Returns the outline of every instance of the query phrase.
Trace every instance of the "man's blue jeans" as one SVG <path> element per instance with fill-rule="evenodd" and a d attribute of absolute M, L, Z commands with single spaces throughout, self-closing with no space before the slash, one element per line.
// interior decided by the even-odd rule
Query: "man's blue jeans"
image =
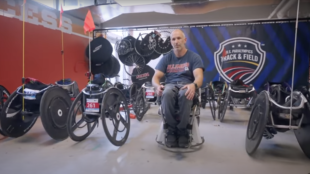
<path fill-rule="evenodd" d="M 161 106 L 163 115 L 166 122 L 171 128 L 178 128 L 179 130 L 184 129 L 186 129 L 188 124 L 189 124 L 189 118 L 191 110 L 191 107 L 193 103 L 193 100 L 188 100 L 185 95 L 187 89 L 180 90 L 185 85 L 179 84 L 166 84 L 164 89 L 163 94 L 161 97 Z M 178 101 L 179 109 L 179 114 L 178 114 L 180 123 L 179 121 L 179 124 L 174 117 L 176 112 L 175 105 L 176 107 L 176 101 Z"/>

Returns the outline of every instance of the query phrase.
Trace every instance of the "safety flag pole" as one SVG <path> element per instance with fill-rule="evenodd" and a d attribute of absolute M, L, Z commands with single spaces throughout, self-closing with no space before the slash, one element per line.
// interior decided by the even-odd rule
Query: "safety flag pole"
<path fill-rule="evenodd" d="M 62 52 L 61 50 L 62 58 L 62 64 L 63 78 L 63 85 L 64 83 L 65 76 L 64 63 L 64 48 L 63 37 L 62 22 L 62 18 L 63 8 L 61 3 L 60 16 L 59 23 L 59 27 L 61 31 L 61 35 L 62 47 Z"/>
<path fill-rule="evenodd" d="M 298 0 L 297 9 L 296 21 L 295 28 L 295 35 L 294 52 L 293 60 L 292 75 L 292 88 L 291 93 L 290 110 L 290 120 L 289 129 L 291 129 L 292 113 L 292 106 L 293 96 L 294 86 L 295 66 L 296 53 L 297 41 L 298 26 L 299 10 L 300 4 L 300 0 Z"/>
<path fill-rule="evenodd" d="M 84 32 L 86 35 L 86 32 L 89 32 L 89 71 L 91 74 L 91 44 L 90 46 L 91 38 L 91 30 L 92 32 L 95 28 L 95 26 L 91 13 L 89 9 L 88 12 L 84 21 Z M 91 76 L 90 79 L 91 81 Z"/>
<path fill-rule="evenodd" d="M 25 77 L 25 73 L 24 75 L 25 69 L 25 60 L 24 62 L 25 56 L 25 10 L 26 0 L 24 0 L 23 3 L 23 28 L 22 32 L 23 32 L 22 36 L 23 34 L 23 42 L 22 57 L 22 65 L 23 69 L 22 76 L 23 77 L 22 80 L 23 78 L 22 83 L 23 83 L 22 86 L 23 93 L 24 93 Z M 21 98 L 23 98 L 22 101 L 22 110 L 24 114 L 24 96 Z M 23 113 L 22 118 L 24 121 L 24 115 Z"/>

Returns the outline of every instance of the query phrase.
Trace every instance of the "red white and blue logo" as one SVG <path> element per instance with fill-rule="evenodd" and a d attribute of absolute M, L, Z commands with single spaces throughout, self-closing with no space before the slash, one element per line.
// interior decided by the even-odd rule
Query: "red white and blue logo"
<path fill-rule="evenodd" d="M 230 83 L 234 80 L 239 79 L 243 80 L 244 83 L 247 84 L 251 83 L 252 79 L 253 81 L 261 71 L 264 66 L 266 57 L 266 51 L 262 50 L 260 42 L 250 38 L 242 37 L 235 38 L 229 39 L 221 43 L 219 48 L 214 54 L 215 64 L 216 68 L 220 75 L 226 82 Z"/>

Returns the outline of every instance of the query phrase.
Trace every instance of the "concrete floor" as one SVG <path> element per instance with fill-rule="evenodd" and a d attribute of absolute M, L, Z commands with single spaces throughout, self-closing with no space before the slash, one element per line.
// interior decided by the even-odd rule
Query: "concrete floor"
<path fill-rule="evenodd" d="M 130 135 L 125 145 L 121 147 L 115 147 L 108 140 L 105 135 L 101 124 L 87 139 L 79 143 L 73 141 L 69 138 L 60 142 L 56 142 L 49 137 L 44 130 L 41 122 L 39 119 L 34 127 L 24 136 L 16 139 L 8 138 L 2 138 L 0 141 L 0 174 L 67 174 L 71 173 L 78 174 L 114 174 L 119 173 L 142 174 L 146 173 L 151 174 L 177 173 L 212 174 L 251 174 L 310 174 L 310 163 L 301 150 L 293 133 L 294 132 L 280 133 L 271 140 L 267 140 L 263 139 L 255 157 L 248 156 L 245 150 L 245 138 L 247 122 L 249 117 L 249 111 L 238 109 L 234 111 L 227 111 L 225 122 L 213 121 L 209 109 L 201 109 L 201 121 L 200 126 L 201 134 L 206 139 L 202 149 L 196 152 L 188 153 L 174 153 L 166 151 L 160 148 L 155 141 L 156 134 L 160 125 L 161 119 L 157 114 L 157 106 L 152 106 L 142 122 L 135 120 L 131 120 L 131 128 Z"/>

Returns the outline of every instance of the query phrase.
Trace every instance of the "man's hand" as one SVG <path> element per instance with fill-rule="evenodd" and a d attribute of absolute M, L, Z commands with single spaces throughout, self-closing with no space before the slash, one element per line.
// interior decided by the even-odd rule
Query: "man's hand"
<path fill-rule="evenodd" d="M 186 89 L 188 90 L 186 92 L 185 95 L 186 96 L 188 100 L 193 100 L 193 99 L 195 95 L 196 87 L 195 89 L 195 84 L 191 83 L 191 84 L 186 85 L 181 88 L 181 90 Z"/>
<path fill-rule="evenodd" d="M 164 86 L 162 85 L 158 85 L 156 89 L 156 90 L 158 96 L 162 96 L 163 90 L 164 90 Z"/>

